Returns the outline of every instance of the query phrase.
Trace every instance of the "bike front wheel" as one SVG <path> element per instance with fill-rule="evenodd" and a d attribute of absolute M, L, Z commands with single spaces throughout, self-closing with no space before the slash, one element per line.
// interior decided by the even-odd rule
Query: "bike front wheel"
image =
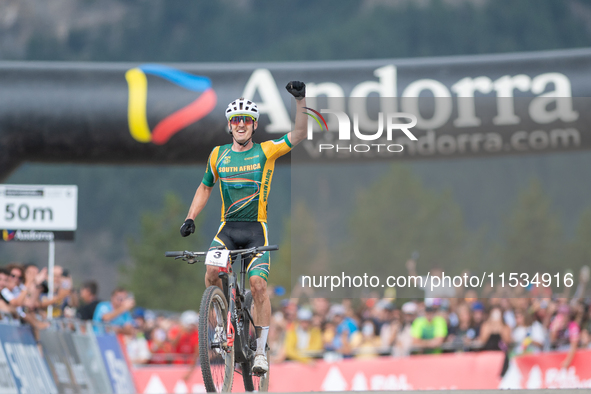
<path fill-rule="evenodd" d="M 220 288 L 216 286 L 210 286 L 205 291 L 202 299 L 200 308 L 199 331 L 199 353 L 204 384 L 207 392 L 230 392 L 233 384 L 234 368 L 234 346 L 228 349 L 227 342 L 228 307 L 226 298 Z"/>
<path fill-rule="evenodd" d="M 251 371 L 257 346 L 257 336 L 255 327 L 249 319 L 245 319 L 245 323 L 243 326 L 244 331 L 243 338 L 247 338 L 249 347 L 252 351 L 252 357 L 249 357 L 249 361 L 242 364 L 242 373 L 245 390 L 250 391 L 267 392 L 269 385 L 270 365 L 268 370 L 264 375 L 260 376 L 254 375 Z M 244 309 L 246 309 L 250 311 L 251 316 L 254 316 L 254 306 L 251 292 L 247 291 L 245 295 Z M 267 344 L 266 349 L 266 354 L 267 360 L 269 363 L 269 348 Z"/>

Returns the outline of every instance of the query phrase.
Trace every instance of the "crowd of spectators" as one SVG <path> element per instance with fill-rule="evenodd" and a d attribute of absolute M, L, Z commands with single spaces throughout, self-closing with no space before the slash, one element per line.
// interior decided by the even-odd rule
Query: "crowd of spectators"
<path fill-rule="evenodd" d="M 553 294 L 550 288 L 539 289 L 505 288 L 480 299 L 474 291 L 458 289 L 452 294 L 425 293 L 423 297 L 402 300 L 389 296 L 332 302 L 325 298 L 303 297 L 271 300 L 275 306 L 268 338 L 271 350 L 271 362 L 278 363 L 288 360 L 312 364 L 317 359 L 335 360 L 346 358 L 403 357 L 415 354 L 499 350 L 505 352 L 507 360 L 515 355 L 556 350 L 566 351 L 563 367 L 569 366 L 578 348 L 591 348 L 591 298 L 582 297 L 589 278 L 588 271 L 582 270 L 575 295 Z M 57 265 L 54 269 L 53 297 L 48 296 L 47 269 L 29 265 L 11 264 L 0 268 L 0 312 L 31 324 L 35 332 L 48 327 L 47 306 L 53 306 L 53 317 L 76 318 L 96 323 L 95 328 L 105 324 L 124 338 L 129 358 L 136 364 L 195 364 L 198 359 L 198 314 L 194 311 L 186 311 L 180 314 L 147 310 L 136 305 L 133 295 L 123 288 L 115 289 L 108 300 L 102 301 L 98 298 L 98 285 L 93 281 L 87 281 L 76 290 L 67 271 Z M 415 273 L 413 264 L 407 264 L 410 273 Z"/>
<path fill-rule="evenodd" d="M 269 338 L 271 345 L 273 363 L 291 360 L 309 363 L 320 357 L 331 360 L 343 358 L 403 357 L 415 354 L 496 350 L 506 352 L 505 371 L 509 359 L 516 355 L 556 350 L 566 352 L 562 367 L 568 367 L 578 349 L 591 347 L 591 297 L 584 298 L 586 284 L 589 280 L 589 270 L 585 267 L 581 272 L 578 285 L 559 293 L 552 293 L 551 288 L 518 288 L 488 289 L 488 296 L 480 299 L 473 290 L 457 289 L 443 289 L 447 297 L 438 297 L 434 292 L 426 292 L 424 297 L 409 300 L 371 297 L 356 301 L 348 300 L 331 304 L 326 298 L 311 298 L 303 304 L 301 298 L 283 300 L 281 308 L 273 314 Z M 409 264 L 409 272 L 415 274 L 413 265 Z M 576 290 L 572 296 L 568 290 Z"/>
<path fill-rule="evenodd" d="M 9 317 L 30 324 L 37 339 L 39 331 L 50 326 L 48 319 L 48 307 L 53 318 L 73 318 L 94 323 L 94 330 L 105 329 L 111 330 L 123 337 L 130 360 L 139 364 L 149 363 L 160 364 L 190 364 L 196 362 L 198 343 L 198 314 L 194 311 L 186 311 L 180 315 L 166 312 L 158 314 L 136 306 L 133 295 L 123 288 L 117 288 L 112 292 L 109 300 L 101 301 L 98 297 L 98 286 L 96 282 L 89 281 L 82 283 L 79 289 L 75 289 L 69 273 L 60 266 L 54 266 L 53 297 L 49 293 L 47 268 L 40 269 L 34 264 L 21 265 L 15 263 L 0 267 L 0 316 L 4 318 Z"/>

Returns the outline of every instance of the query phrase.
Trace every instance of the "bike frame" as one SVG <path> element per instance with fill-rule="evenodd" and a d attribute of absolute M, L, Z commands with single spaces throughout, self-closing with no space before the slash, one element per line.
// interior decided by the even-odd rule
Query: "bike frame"
<path fill-rule="evenodd" d="M 246 317 L 256 327 L 249 310 L 244 308 L 244 300 L 246 265 L 242 253 L 238 253 L 230 264 L 236 263 L 240 263 L 240 284 L 237 283 L 237 278 L 236 274 L 222 271 L 217 275 L 222 279 L 223 289 L 228 301 L 228 323 L 227 332 L 228 346 L 234 346 L 235 356 L 235 361 L 239 363 L 247 362 L 252 356 L 253 352 L 248 343 L 248 335 L 242 336 L 244 325 L 249 325 L 245 320 Z"/>

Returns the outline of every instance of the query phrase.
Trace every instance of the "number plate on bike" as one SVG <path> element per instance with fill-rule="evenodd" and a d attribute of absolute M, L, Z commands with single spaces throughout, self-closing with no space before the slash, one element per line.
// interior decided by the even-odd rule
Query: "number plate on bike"
<path fill-rule="evenodd" d="M 228 262 L 229 250 L 212 250 L 207 253 L 206 257 L 205 264 L 220 267 L 226 267 Z"/>

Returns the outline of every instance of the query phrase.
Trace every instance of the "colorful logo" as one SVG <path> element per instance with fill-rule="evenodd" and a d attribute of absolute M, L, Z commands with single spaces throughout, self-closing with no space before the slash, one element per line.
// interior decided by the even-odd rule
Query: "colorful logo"
<path fill-rule="evenodd" d="M 4 241 L 10 241 L 14 239 L 16 232 L 13 230 L 3 230 L 2 237 Z"/>
<path fill-rule="evenodd" d="M 168 142 L 171 137 L 179 131 L 203 118 L 215 108 L 217 97 L 211 86 L 211 82 L 208 77 L 194 75 L 166 66 L 151 64 L 145 64 L 127 71 L 125 75 L 129 87 L 128 120 L 130 133 L 135 140 L 144 143 L 151 142 L 158 145 L 162 145 Z M 150 130 L 147 119 L 146 110 L 148 83 L 146 74 L 157 76 L 188 90 L 202 93 L 199 97 L 189 104 L 163 119 L 155 126 L 153 131 Z"/>
<path fill-rule="evenodd" d="M 317 111 L 313 109 L 308 107 L 304 107 L 304 108 L 313 112 L 315 114 L 306 113 L 308 112 L 302 112 L 305 114 L 313 118 L 317 122 L 321 129 L 322 130 L 323 128 L 322 124 L 320 122 L 320 118 L 324 124 L 326 128 L 326 131 L 328 131 L 328 128 L 327 123 L 322 115 Z M 313 115 L 316 114 L 317 116 Z"/>

